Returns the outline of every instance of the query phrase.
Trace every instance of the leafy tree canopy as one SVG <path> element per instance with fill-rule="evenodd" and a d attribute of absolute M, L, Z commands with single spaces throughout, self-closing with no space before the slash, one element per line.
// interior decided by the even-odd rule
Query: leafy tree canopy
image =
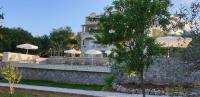
<path fill-rule="evenodd" d="M 143 73 L 144 69 L 148 67 L 152 62 L 153 56 L 158 55 L 159 55 L 161 50 L 159 47 L 159 45 L 155 44 L 155 40 L 153 38 L 149 37 L 148 38 L 149 29 L 154 26 L 159 26 L 164 29 L 169 22 L 168 19 L 170 15 L 169 16 L 168 8 L 170 4 L 171 3 L 167 0 L 117 0 L 113 1 L 112 5 L 107 7 L 105 10 L 104 14 L 102 15 L 98 18 L 91 18 L 91 21 L 95 21 L 98 19 L 99 21 L 97 30 L 94 31 L 98 34 L 96 34 L 97 42 L 101 43 L 102 44 L 108 44 L 116 46 L 113 50 L 113 54 L 111 56 L 115 63 L 115 65 L 119 65 L 121 64 L 125 66 L 125 70 L 123 67 L 123 72 L 131 74 L 134 73 L 140 77 L 142 85 L 143 83 Z M 143 90 L 143 94 L 145 94 L 144 89 Z"/>
<path fill-rule="evenodd" d="M 115 56 L 112 58 L 116 59 L 117 64 L 121 63 L 125 64 L 129 67 L 128 70 L 130 72 L 135 71 L 135 70 L 139 72 L 143 71 L 143 69 L 151 63 L 151 60 L 150 60 L 152 56 L 157 54 L 159 49 L 157 49 L 158 45 L 154 44 L 154 39 L 147 36 L 149 32 L 149 28 L 153 26 L 158 25 L 162 27 L 163 28 L 165 28 L 167 23 L 169 23 L 168 20 L 169 15 L 168 8 L 170 4 L 171 3 L 167 0 L 115 0 L 112 4 L 112 5 L 106 8 L 104 13 L 99 19 L 98 17 L 99 22 L 98 27 L 98 30 L 94 31 L 99 34 L 96 35 L 97 41 L 98 42 L 104 44 L 110 44 L 114 45 L 117 49 L 114 49 Z"/>
<path fill-rule="evenodd" d="M 78 48 L 78 43 L 76 39 L 77 38 L 76 36 L 72 31 L 70 27 L 66 27 L 62 28 L 62 27 L 57 29 L 53 29 L 53 30 L 50 34 L 50 40 L 52 48 L 61 50 L 66 49 L 74 48 Z"/>
<path fill-rule="evenodd" d="M 59 47 L 63 50 L 63 49 L 76 48 L 78 49 L 79 47 L 77 41 L 77 36 L 73 33 L 69 27 L 67 28 L 63 28 L 55 29 L 51 32 L 49 36 L 48 35 L 38 36 L 34 36 L 29 32 L 20 28 L 14 28 L 0 27 L 0 52 L 5 52 L 9 51 L 14 52 L 25 52 L 25 50 L 19 49 L 15 47 L 20 44 L 29 43 L 35 45 L 36 45 L 40 48 L 37 50 L 31 50 L 30 53 L 33 54 L 37 54 L 43 57 L 47 57 L 49 56 L 50 48 L 55 48 L 57 51 Z"/>
<path fill-rule="evenodd" d="M 1 43 L 0 41 L 0 50 L 1 52 L 8 51 L 18 51 L 20 50 L 16 48 L 16 45 L 24 43 L 30 43 L 32 40 L 33 36 L 29 32 L 24 30 L 20 28 L 12 28 L 12 29 L 4 27 L 1 27 L 0 29 L 0 33 L 2 36 L 0 39 Z"/>
<path fill-rule="evenodd" d="M 0 10 L 0 19 L 4 19 L 4 15 Z M 0 9 L 1 11 L 1 7 Z"/>

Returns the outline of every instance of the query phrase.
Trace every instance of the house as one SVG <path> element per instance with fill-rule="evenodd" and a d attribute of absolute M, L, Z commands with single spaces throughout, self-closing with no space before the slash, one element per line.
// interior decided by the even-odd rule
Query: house
<path fill-rule="evenodd" d="M 104 53 L 102 54 L 105 55 L 105 51 L 110 50 L 114 47 L 113 46 L 98 44 L 94 42 L 95 40 L 95 33 L 89 32 L 89 31 L 93 29 L 97 29 L 97 23 L 99 22 L 95 21 L 89 21 L 88 19 L 91 17 L 97 17 L 99 16 L 95 14 L 97 13 L 92 12 L 94 13 L 92 13 L 88 16 L 86 17 L 85 24 L 81 25 L 82 27 L 82 31 L 79 33 L 81 37 L 81 52 L 84 52 L 88 50 L 98 50 Z"/>
<path fill-rule="evenodd" d="M 95 14 L 97 13 L 92 12 L 94 13 L 92 13 L 88 16 L 86 17 L 85 24 L 82 25 L 82 32 L 79 33 L 81 37 L 81 52 L 84 52 L 88 50 L 98 50 L 103 52 L 104 54 L 102 55 L 106 55 L 105 52 L 106 51 L 110 51 L 113 47 L 114 49 L 114 46 L 98 44 L 94 42 L 95 40 L 95 33 L 89 32 L 90 31 L 93 29 L 97 29 L 97 27 L 98 21 L 89 21 L 89 18 L 97 18 L 100 16 Z M 159 38 L 160 37 L 171 35 L 175 35 L 180 36 L 182 35 L 184 31 L 176 27 L 175 27 L 176 29 L 171 30 L 167 32 L 163 31 L 160 27 L 153 27 L 149 29 L 150 31 L 150 33 L 148 35 L 151 37 Z M 176 20 L 172 20 L 172 22 L 176 23 L 177 22 L 173 22 Z M 169 25 L 170 28 L 173 25 Z M 190 38 L 189 42 L 192 40 Z M 184 45 L 188 45 L 188 43 L 186 44 Z"/>

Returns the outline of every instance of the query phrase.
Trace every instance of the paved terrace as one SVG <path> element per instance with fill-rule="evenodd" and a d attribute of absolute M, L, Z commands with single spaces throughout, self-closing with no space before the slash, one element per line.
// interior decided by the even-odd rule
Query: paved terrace
<path fill-rule="evenodd" d="M 114 92 L 98 91 L 84 90 L 74 89 L 60 88 L 50 87 L 42 86 L 26 85 L 21 84 L 17 84 L 13 87 L 18 88 L 25 89 L 36 90 L 43 91 L 52 92 L 65 93 L 76 94 L 87 95 L 91 96 L 104 97 L 142 97 L 142 95 L 140 94 L 132 94 L 120 93 Z M 0 83 L 0 86 L 5 87 L 7 87 L 10 86 L 6 83 Z M 148 95 L 145 97 L 169 97 L 167 96 L 162 96 Z"/>
<path fill-rule="evenodd" d="M 94 72 L 98 72 L 109 73 L 111 72 L 111 68 L 108 66 L 99 66 L 83 65 L 74 65 L 58 64 L 16 64 L 16 66 L 20 68 L 20 67 L 25 68 L 29 68 L 44 69 L 59 70 L 64 70 L 79 71 Z"/>

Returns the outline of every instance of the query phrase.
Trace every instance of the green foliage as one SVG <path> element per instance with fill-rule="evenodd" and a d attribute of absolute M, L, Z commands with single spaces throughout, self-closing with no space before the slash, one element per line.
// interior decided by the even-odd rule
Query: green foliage
<path fill-rule="evenodd" d="M 19 83 L 19 81 L 20 81 L 22 76 L 21 75 L 18 69 L 17 68 L 17 67 L 12 66 L 14 65 L 9 64 L 5 64 L 1 66 L 0 69 L 2 75 L 4 79 L 6 79 L 8 81 L 10 89 L 10 95 L 13 95 L 14 93 L 14 85 L 15 83 Z"/>
<path fill-rule="evenodd" d="M 1 97 L 39 97 L 35 95 L 39 95 L 40 94 L 30 93 L 26 93 L 22 92 L 24 93 L 20 92 L 18 93 L 17 93 L 11 96 L 10 95 L 5 93 L 1 94 L 0 93 Z M 65 94 L 65 96 L 58 95 L 54 94 L 47 94 L 49 95 L 45 94 L 46 96 L 44 97 L 72 97 L 67 94 Z M 37 93 L 37 92 L 36 91 L 36 93 Z"/>
<path fill-rule="evenodd" d="M 21 84 L 26 84 L 30 85 L 43 86 L 55 87 L 66 88 L 77 89 L 88 90 L 92 90 L 101 91 L 103 86 L 101 85 L 84 85 L 76 84 L 62 83 L 53 82 L 40 80 L 27 80 L 23 79 L 18 83 Z M 6 80 L 2 80 L 2 82 L 0 79 L 0 82 L 8 83 L 7 82 Z"/>
<path fill-rule="evenodd" d="M 54 29 L 49 36 L 45 35 L 41 36 L 37 36 L 35 37 L 29 32 L 20 28 L 14 28 L 0 27 L 0 52 L 6 52 L 10 51 L 11 52 L 24 52 L 25 54 L 25 50 L 16 48 L 16 46 L 20 44 L 29 43 L 35 45 L 36 45 L 40 48 L 37 50 L 32 50 L 31 49 L 30 54 L 37 54 L 43 57 L 47 57 L 49 56 L 50 48 L 55 48 L 57 51 L 59 47 L 60 49 L 60 50 L 72 48 L 80 49 L 77 41 L 78 40 L 77 36 L 73 33 L 69 27 L 65 28 L 67 29 L 62 28 L 58 29 Z"/>
<path fill-rule="evenodd" d="M 30 43 L 32 40 L 33 36 L 28 32 L 20 28 L 12 28 L 12 29 L 4 27 L 0 27 L 0 33 L 2 37 L 0 39 L 0 52 L 8 51 L 12 51 L 16 52 L 17 51 L 21 51 L 21 49 L 17 49 L 16 46 L 16 45 L 24 43 Z"/>
<path fill-rule="evenodd" d="M 0 10 L 0 20 L 3 19 L 4 19 L 4 15 Z M 0 9 L 1 11 L 1 7 Z"/>
<path fill-rule="evenodd" d="M 185 56 L 184 55 L 185 59 L 187 59 L 189 61 L 194 61 L 192 62 L 199 61 L 200 53 L 200 34 L 197 34 L 197 36 L 196 34 L 194 38 L 193 36 L 193 39 L 188 48 L 187 47 L 185 54 L 184 52 Z"/>
<path fill-rule="evenodd" d="M 40 48 L 36 51 L 33 52 L 35 52 L 41 56 L 42 57 L 48 57 L 49 56 L 49 52 L 51 51 L 49 51 L 51 47 L 49 36 L 45 35 L 42 36 L 34 37 L 33 36 L 33 41 L 31 43 L 36 45 Z"/>
<path fill-rule="evenodd" d="M 139 75 L 137 71 L 133 71 L 131 72 L 130 72 L 128 76 L 131 77 L 135 77 Z"/>
<path fill-rule="evenodd" d="M 35 96 L 23 93 L 18 93 L 14 94 L 11 96 L 10 95 L 10 94 L 3 93 L 2 95 L 1 93 L 1 97 L 31 97 L 35 97 Z"/>
<path fill-rule="evenodd" d="M 113 82 L 115 78 L 115 76 L 111 75 L 109 76 L 107 76 L 105 80 L 105 84 L 102 89 L 102 90 L 111 91 L 112 89 Z"/>
<path fill-rule="evenodd" d="M 38 50 L 30 51 L 30 54 L 37 54 L 41 56 L 42 57 L 47 57 L 49 56 L 50 48 L 52 48 L 58 51 L 72 48 L 79 49 L 78 40 L 80 41 L 80 37 L 76 36 L 72 31 L 70 27 L 61 28 L 55 29 L 54 28 L 48 37 L 47 35 L 35 37 L 29 32 L 20 28 L 9 28 L 0 26 L 0 52 L 9 52 L 7 51 L 14 52 L 25 52 L 25 50 L 20 49 L 16 48 L 17 45 L 26 43 L 30 43 L 34 45 L 36 45 L 40 48 Z M 0 10 L 0 20 L 5 18 L 2 16 L 4 15 L 2 12 L 2 15 Z"/>
<path fill-rule="evenodd" d="M 97 30 L 95 30 L 97 42 L 103 44 L 111 44 L 115 46 L 113 50 L 113 54 L 111 56 L 115 63 L 116 64 L 125 65 L 124 73 L 128 73 L 129 74 L 133 72 L 137 72 L 141 79 L 141 80 L 143 84 L 143 72 L 152 62 L 153 56 L 155 56 L 159 55 L 161 51 L 160 46 L 156 44 L 154 39 L 150 37 L 147 36 L 151 27 L 160 25 L 159 26 L 164 29 L 165 29 L 167 24 L 170 22 L 168 21 L 169 15 L 168 8 L 170 4 L 171 3 L 167 0 L 117 0 L 113 1 L 112 5 L 106 8 L 104 14 L 99 17 L 98 19 L 99 21 Z M 95 19 L 91 19 L 91 20 L 95 20 L 98 18 L 93 18 Z"/>
<path fill-rule="evenodd" d="M 139 72 L 140 75 L 142 73 L 144 68 L 148 67 L 151 63 L 152 61 L 152 57 L 159 54 L 160 52 L 159 45 L 155 44 L 155 40 L 153 38 L 146 36 L 149 32 L 149 28 L 156 25 L 161 25 L 162 28 L 165 28 L 165 26 L 168 22 L 169 13 L 168 13 L 167 9 L 169 5 L 169 1 L 167 0 L 152 0 L 154 1 L 148 0 L 115 0 L 112 5 L 113 6 L 110 6 L 105 9 L 105 13 L 99 18 L 98 30 L 94 31 L 97 33 L 96 38 L 97 38 L 97 42 L 104 44 L 112 44 L 116 47 L 113 51 L 115 55 L 112 56 L 113 59 L 115 59 L 116 64 L 123 64 L 127 66 L 127 72 L 130 72 L 129 73 L 133 71 Z"/>
<path fill-rule="evenodd" d="M 200 27 L 199 23 L 200 13 L 200 1 L 198 0 L 194 1 L 193 1 L 189 7 L 184 7 L 184 6 L 179 9 L 176 13 L 176 16 L 182 21 L 178 21 L 184 25 L 184 26 L 187 25 L 187 28 L 191 28 L 187 31 L 184 31 L 183 37 L 190 37 L 192 38 L 192 42 L 190 44 L 187 48 L 180 51 L 183 54 L 179 54 L 182 56 L 183 60 L 188 62 L 189 63 L 190 63 L 189 69 L 190 67 L 192 72 L 195 70 L 200 70 L 200 65 L 199 67 L 200 61 L 199 59 L 200 55 Z"/>
<path fill-rule="evenodd" d="M 4 18 L 3 14 L 0 14 L 0 19 L 4 19 Z"/>
<path fill-rule="evenodd" d="M 50 42 L 53 49 L 62 50 L 66 49 L 77 48 L 75 49 L 79 48 L 78 43 L 76 38 L 77 38 L 72 31 L 70 27 L 64 27 L 66 28 L 62 28 L 54 29 L 50 34 Z"/>

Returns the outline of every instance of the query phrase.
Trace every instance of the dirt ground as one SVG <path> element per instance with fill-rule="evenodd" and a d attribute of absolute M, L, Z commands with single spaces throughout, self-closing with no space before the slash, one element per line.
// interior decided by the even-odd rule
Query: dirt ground
<path fill-rule="evenodd" d="M 94 96 L 80 95 L 71 94 L 59 93 L 50 92 L 38 91 L 33 90 L 21 89 L 16 89 L 15 87 L 15 92 L 20 93 L 22 93 L 29 94 L 35 97 L 49 97 L 47 96 L 56 97 L 94 97 Z M 7 87 L 0 87 L 0 94 L 4 93 L 8 93 L 8 91 L 9 91 Z"/>

